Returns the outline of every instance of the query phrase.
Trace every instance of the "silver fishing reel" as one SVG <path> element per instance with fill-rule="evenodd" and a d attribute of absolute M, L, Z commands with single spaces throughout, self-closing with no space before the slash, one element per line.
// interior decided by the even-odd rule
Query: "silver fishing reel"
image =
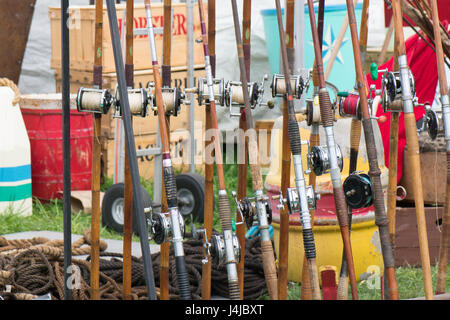
<path fill-rule="evenodd" d="M 167 116 L 178 116 L 185 98 L 185 95 L 179 88 L 175 87 L 171 88 L 167 87 L 163 87 L 162 89 L 163 105 L 164 109 Z M 154 82 L 150 82 L 147 89 L 148 95 L 148 102 L 151 108 L 154 113 L 154 115 L 158 115 L 157 108 L 157 100 L 155 86 Z"/>
<path fill-rule="evenodd" d="M 237 199 L 237 195 L 235 191 L 232 191 L 231 194 L 235 201 L 237 209 L 246 225 L 249 230 L 253 226 L 255 221 L 255 217 L 257 217 L 257 210 L 255 201 L 255 197 L 246 197 L 240 200 Z M 266 209 L 267 218 L 268 220 L 268 224 L 271 224 L 272 220 L 272 209 L 270 201 L 268 197 L 264 195 L 261 200 Z"/>
<path fill-rule="evenodd" d="M 311 126 L 313 124 L 321 124 L 321 118 L 319 98 L 316 94 L 313 98 L 306 98 L 305 100 L 306 104 L 306 108 L 301 111 L 306 117 L 307 126 Z M 331 83 L 326 81 L 326 87 L 328 92 L 332 92 L 334 96 L 333 101 L 330 96 L 331 107 L 334 117 L 334 121 L 337 121 L 336 116 L 336 112 L 339 95 L 338 97 L 339 92 L 337 87 Z"/>
<path fill-rule="evenodd" d="M 221 234 L 211 235 L 210 252 L 211 258 L 213 263 L 217 266 L 226 264 L 226 254 L 224 236 Z M 241 249 L 239 241 L 237 235 L 233 234 L 232 239 L 234 256 L 237 264 L 240 262 L 241 254 Z"/>
<path fill-rule="evenodd" d="M 303 93 L 307 87 L 310 78 L 303 79 L 300 75 L 291 75 L 290 81 L 292 92 L 292 96 L 297 99 L 300 99 Z M 271 81 L 270 87 L 272 90 L 272 97 L 286 97 L 286 84 L 284 75 L 278 74 L 274 74 L 272 78 L 272 83 Z"/>
<path fill-rule="evenodd" d="M 148 104 L 148 98 L 147 91 L 142 88 L 137 88 L 135 89 L 131 88 L 127 88 L 130 111 L 131 115 L 134 116 L 146 117 L 148 112 L 147 108 Z M 116 85 L 115 100 L 115 108 L 114 117 L 117 118 L 122 117 L 122 112 L 120 104 L 120 95 Z"/>
<path fill-rule="evenodd" d="M 154 243 L 160 244 L 172 240 L 172 225 L 171 220 L 167 213 L 152 213 L 150 217 L 151 226 L 150 229 L 150 238 L 156 242 Z M 183 238 L 185 233 L 185 227 L 184 220 L 180 212 L 178 212 L 179 225 Z"/>
<path fill-rule="evenodd" d="M 328 173 L 330 170 L 330 162 L 328 150 L 326 146 L 313 146 L 307 156 L 309 167 L 311 167 L 316 175 L 317 176 Z M 343 167 L 343 156 L 340 147 L 336 143 L 336 152 L 339 170 L 342 171 Z"/>
<path fill-rule="evenodd" d="M 230 116 L 238 117 L 241 115 L 240 108 L 245 105 L 244 100 L 243 93 L 242 82 L 238 81 L 227 81 L 225 88 L 225 105 L 229 108 Z M 252 109 L 261 104 L 262 99 L 264 95 L 264 84 L 268 77 L 265 75 L 260 83 L 254 82 L 249 82 L 247 85 L 247 89 L 249 93 L 250 103 Z M 233 111 L 237 109 L 237 112 Z"/>
<path fill-rule="evenodd" d="M 209 94 L 208 89 L 207 82 L 206 78 L 198 78 L 198 88 L 184 88 L 185 95 L 187 93 L 193 93 L 197 94 L 198 104 L 203 105 L 209 104 Z M 225 102 L 225 88 L 224 79 L 214 78 L 213 81 L 213 89 L 214 93 L 215 103 L 219 105 L 224 106 Z"/>
<path fill-rule="evenodd" d="M 86 88 L 82 87 L 78 89 L 76 101 L 77 107 L 78 112 L 87 112 L 103 114 L 107 114 L 114 100 L 108 89 L 104 89 Z"/>
<path fill-rule="evenodd" d="M 392 72 L 388 71 L 384 71 L 382 78 L 382 86 L 384 89 L 382 96 L 382 101 L 383 111 L 386 112 L 390 111 L 393 112 L 402 112 L 403 110 L 402 91 L 400 73 L 399 71 Z M 412 97 L 415 97 L 415 82 L 414 77 L 410 69 L 408 69 L 409 81 L 410 81 L 411 93 Z"/>
<path fill-rule="evenodd" d="M 283 198 L 280 191 L 280 205 L 278 205 L 278 209 L 282 209 L 286 204 L 290 214 L 300 213 L 301 210 L 300 205 L 300 201 L 297 189 L 295 188 L 286 188 L 286 198 Z M 306 186 L 306 194 L 308 206 L 308 211 L 312 211 L 316 210 L 316 206 L 317 200 L 320 200 L 320 194 L 316 194 L 312 186 Z"/>
<path fill-rule="evenodd" d="M 442 111 L 440 110 L 432 110 L 430 105 L 426 103 L 425 108 L 424 126 L 426 123 L 427 130 L 429 137 L 433 140 L 435 140 L 438 134 L 444 133 L 444 126 L 443 122 Z"/>
<path fill-rule="evenodd" d="M 208 258 L 211 254 L 211 243 L 209 242 L 208 241 L 207 237 L 206 228 L 199 228 L 197 229 L 194 223 L 191 223 L 191 228 L 192 238 L 196 240 L 202 240 L 203 242 L 203 251 L 204 249 L 203 255 L 202 264 L 205 264 L 209 262 Z M 193 221 L 193 218 L 191 214 L 191 221 Z"/>

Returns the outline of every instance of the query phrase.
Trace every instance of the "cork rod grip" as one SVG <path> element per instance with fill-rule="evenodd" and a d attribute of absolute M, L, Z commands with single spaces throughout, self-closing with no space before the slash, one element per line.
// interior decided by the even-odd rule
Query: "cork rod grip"
<path fill-rule="evenodd" d="M 263 263 L 263 267 L 266 281 L 266 285 L 269 293 L 270 298 L 273 300 L 278 300 L 278 294 L 277 285 L 278 283 L 276 270 L 275 263 L 273 247 L 271 241 L 265 241 L 261 243 Z"/>

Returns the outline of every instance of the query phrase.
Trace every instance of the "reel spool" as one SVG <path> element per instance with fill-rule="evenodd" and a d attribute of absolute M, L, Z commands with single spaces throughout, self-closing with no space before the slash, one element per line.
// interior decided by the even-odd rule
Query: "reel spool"
<path fill-rule="evenodd" d="M 339 114 L 341 117 L 349 117 L 354 118 L 360 120 L 362 119 L 362 115 L 360 105 L 360 101 L 359 94 L 343 92 L 339 92 L 338 94 Z"/>
<path fill-rule="evenodd" d="M 399 71 L 393 72 L 385 71 L 382 77 L 382 85 L 384 89 L 382 97 L 382 101 L 383 111 L 386 112 L 391 111 L 395 112 L 399 112 L 403 111 L 402 92 L 400 75 Z M 408 71 L 412 97 L 415 97 L 415 84 L 414 77 L 410 69 Z"/>
<path fill-rule="evenodd" d="M 317 177 L 318 176 L 329 172 L 330 168 L 330 164 L 328 151 L 326 146 L 314 146 L 307 155 L 307 159 L 310 166 L 313 170 Z M 342 153 L 340 147 L 336 143 L 336 152 L 339 170 L 342 171 L 343 167 L 343 158 Z"/>
<path fill-rule="evenodd" d="M 157 244 L 161 244 L 167 241 L 170 241 L 172 237 L 172 227 L 170 218 L 164 213 L 153 213 L 151 217 L 151 224 L 150 233 L 151 239 L 153 239 Z M 185 227 L 184 220 L 180 212 L 179 215 L 180 229 L 184 238 L 185 231 Z"/>
<path fill-rule="evenodd" d="M 289 214 L 300 213 L 301 209 L 300 206 L 300 202 L 298 192 L 296 188 L 286 188 L 286 194 L 287 198 L 282 201 L 286 203 L 289 211 Z M 308 205 L 309 212 L 310 211 L 316 210 L 316 201 L 320 199 L 320 194 L 315 194 L 314 190 L 312 186 L 306 186 L 306 194 Z"/>
<path fill-rule="evenodd" d="M 113 102 L 113 98 L 108 89 L 101 89 L 85 88 L 81 87 L 78 91 L 76 100 L 77 108 L 78 112 L 90 112 L 94 113 L 107 114 Z"/>
<path fill-rule="evenodd" d="M 146 117 L 147 113 L 148 98 L 147 91 L 142 88 L 138 88 L 134 89 L 130 88 L 128 90 L 128 96 L 131 115 L 134 116 Z M 115 117 L 122 117 L 122 112 L 120 106 L 120 97 L 119 92 L 120 91 L 116 90 L 115 105 L 116 103 L 115 113 Z"/>
<path fill-rule="evenodd" d="M 305 99 L 306 104 L 306 108 L 302 111 L 306 116 L 306 121 L 308 126 L 311 126 L 313 124 L 320 124 L 321 122 L 320 104 L 318 95 L 316 95 L 311 99 Z M 328 92 L 332 91 L 334 94 L 334 98 L 331 102 L 332 111 L 334 116 L 334 121 L 337 121 L 336 116 L 336 105 L 338 102 L 338 94 L 339 92 L 337 87 L 331 83 L 326 81 L 326 85 Z M 331 100 L 331 95 L 330 98 Z"/>
<path fill-rule="evenodd" d="M 198 88 L 194 90 L 193 88 L 189 89 L 185 89 L 185 93 L 188 92 L 192 92 L 197 93 L 198 101 L 199 105 L 208 104 L 209 102 L 209 94 L 208 89 L 207 82 L 206 78 L 198 78 Z M 213 88 L 215 100 L 216 104 L 224 106 L 225 102 L 225 88 L 224 79 L 215 78 L 213 81 Z"/>
<path fill-rule="evenodd" d="M 229 108 L 230 116 L 234 116 L 238 117 L 241 115 L 240 108 L 245 105 L 244 101 L 242 83 L 239 81 L 228 81 L 225 87 L 225 105 Z M 249 95 L 251 107 L 253 109 L 261 103 L 262 98 L 264 94 L 264 82 L 267 77 L 266 75 L 260 85 L 256 82 L 249 82 L 247 89 L 249 91 Z M 237 106 L 238 112 L 233 112 L 233 106 Z"/>
<path fill-rule="evenodd" d="M 433 140 L 435 140 L 438 134 L 444 132 L 444 129 L 442 115 L 442 111 L 438 110 L 432 110 L 430 105 L 425 105 L 425 119 L 424 124 L 426 123 L 428 135 Z"/>
<path fill-rule="evenodd" d="M 271 81 L 270 87 L 272 90 L 272 97 L 284 97 L 286 94 L 286 84 L 284 75 L 278 74 L 274 74 L 272 78 L 272 83 Z M 292 91 L 292 96 L 297 99 L 300 99 L 303 92 L 305 88 L 305 83 L 303 79 L 300 75 L 291 75 L 290 79 Z"/>
<path fill-rule="evenodd" d="M 182 93 L 180 89 L 176 87 L 172 88 L 167 87 L 163 87 L 162 89 L 163 105 L 165 112 L 167 116 L 177 116 L 181 109 L 181 105 L 185 97 L 184 93 Z M 154 83 L 150 83 L 148 89 L 149 93 L 149 103 L 155 116 L 157 114 L 157 101 L 155 92 Z"/>
<path fill-rule="evenodd" d="M 358 173 L 356 172 L 351 174 L 344 180 L 343 184 L 343 188 L 348 206 L 353 209 L 357 209 L 369 207 L 373 204 L 373 200 L 372 183 L 369 175 L 362 173 Z"/>
<path fill-rule="evenodd" d="M 226 263 L 226 259 L 225 242 L 222 234 L 216 235 L 211 235 L 211 241 L 209 249 L 212 261 L 216 266 L 224 265 Z M 238 237 L 233 233 L 232 239 L 234 255 L 236 260 L 236 264 L 240 262 L 241 254 L 241 249 Z"/>

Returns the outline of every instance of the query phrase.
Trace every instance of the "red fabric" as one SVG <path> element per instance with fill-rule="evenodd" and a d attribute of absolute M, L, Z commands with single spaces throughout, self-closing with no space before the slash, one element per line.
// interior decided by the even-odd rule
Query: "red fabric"
<path fill-rule="evenodd" d="M 414 77 L 415 83 L 416 95 L 418 98 L 418 103 L 423 103 L 428 102 L 432 104 L 435 94 L 438 78 L 436 56 L 433 50 L 416 34 L 405 40 L 405 46 L 408 64 Z M 384 149 L 385 163 L 386 167 L 389 167 L 389 147 L 390 125 L 390 112 L 384 113 L 380 102 L 375 116 L 379 117 L 385 115 L 387 119 L 384 123 L 378 122 L 382 137 Z M 397 183 L 402 178 L 403 164 L 404 150 L 406 143 L 404 120 L 404 115 L 400 112 L 399 121 L 398 158 L 397 175 Z M 369 89 L 370 84 L 375 84 L 377 88 L 381 88 L 381 73 L 377 81 L 373 81 L 368 73 L 366 76 L 366 83 Z M 424 114 L 424 106 L 417 106 L 414 110 L 416 121 L 421 119 Z M 393 60 L 392 58 L 388 61 L 379 67 L 379 69 L 387 69 L 392 72 Z"/>

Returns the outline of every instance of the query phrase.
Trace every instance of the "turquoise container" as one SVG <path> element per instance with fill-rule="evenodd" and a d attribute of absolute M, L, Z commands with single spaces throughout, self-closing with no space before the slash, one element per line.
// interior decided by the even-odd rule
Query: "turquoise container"
<path fill-rule="evenodd" d="M 327 81 L 332 83 L 341 91 L 350 90 L 354 87 L 356 78 L 355 73 L 352 43 L 349 27 L 347 27 L 343 40 Z M 347 7 L 344 5 L 325 5 L 322 52 L 322 55 L 325 71 L 329 61 L 330 56 L 335 45 L 336 39 L 339 33 L 347 12 Z M 276 9 L 268 9 L 260 11 L 263 17 L 266 40 L 266 45 L 268 52 L 270 68 L 272 73 L 279 73 L 280 67 L 280 49 L 276 13 Z M 304 28 L 305 32 L 304 37 L 304 68 L 309 69 L 313 67 L 314 59 L 314 49 L 312 37 L 308 7 L 305 5 Z M 358 3 L 355 7 L 355 14 L 359 34 L 359 28 L 362 10 L 362 3 Z M 315 6 L 315 16 L 317 21 L 318 6 Z"/>

